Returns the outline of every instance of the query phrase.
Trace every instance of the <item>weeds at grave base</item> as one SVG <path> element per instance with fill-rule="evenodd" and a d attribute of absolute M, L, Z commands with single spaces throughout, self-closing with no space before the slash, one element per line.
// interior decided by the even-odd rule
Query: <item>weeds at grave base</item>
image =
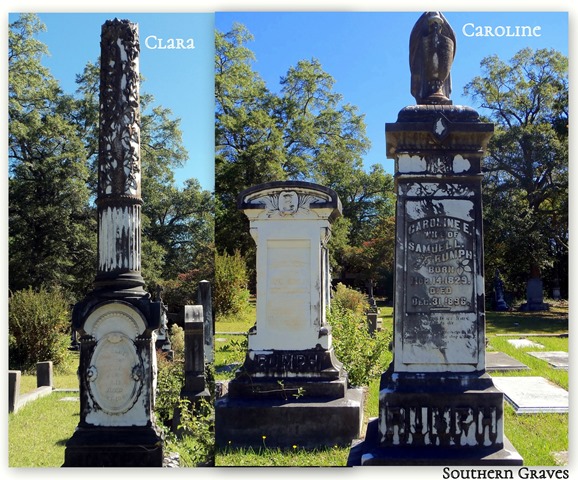
<path fill-rule="evenodd" d="M 213 466 L 215 446 L 214 439 L 214 408 L 211 402 L 203 399 L 194 405 L 187 399 L 180 399 L 178 406 L 179 412 L 179 423 L 176 434 L 166 427 L 162 427 L 165 438 L 165 451 L 179 453 L 180 467 Z"/>
<path fill-rule="evenodd" d="M 216 457 L 216 466 L 268 466 L 289 467 L 296 466 L 303 467 L 326 466 L 345 466 L 350 448 L 349 446 L 336 446 L 324 448 L 307 449 L 295 443 L 290 447 L 284 449 L 278 448 L 270 448 L 265 446 L 257 448 L 249 447 L 235 446 L 231 441 L 226 447 L 218 449 Z"/>

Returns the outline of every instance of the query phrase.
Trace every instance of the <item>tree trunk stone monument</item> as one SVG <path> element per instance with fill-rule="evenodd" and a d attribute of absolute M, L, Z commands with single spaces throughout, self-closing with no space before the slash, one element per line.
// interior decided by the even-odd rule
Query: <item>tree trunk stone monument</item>
<path fill-rule="evenodd" d="M 141 275 L 141 224 L 139 75 L 138 65 L 139 51 L 138 26 L 126 20 L 114 20 L 103 24 L 101 39 L 100 118 L 97 207 L 98 213 L 98 269 L 93 291 L 74 307 L 72 320 L 80 345 L 79 379 L 80 383 L 80 421 L 76 430 L 66 444 L 64 467 L 161 467 L 163 462 L 163 441 L 154 421 L 153 411 L 156 377 L 156 359 L 154 345 L 154 332 L 161 324 L 162 302 L 153 300 L 144 289 L 144 281 Z"/>
<path fill-rule="evenodd" d="M 342 213 L 340 201 L 334 190 L 308 182 L 287 181 L 267 183 L 250 188 L 240 194 L 238 204 L 250 220 L 250 232 L 257 245 L 257 325 L 248 332 L 248 349 L 244 363 L 228 386 L 228 394 L 216 401 L 216 442 L 222 446 L 261 445 L 283 447 L 312 447 L 347 443 L 359 436 L 362 416 L 361 390 L 348 388 L 347 374 L 334 354 L 330 327 L 325 318 L 330 296 L 330 276 L 327 246 L 333 220 Z"/>
<path fill-rule="evenodd" d="M 352 447 L 349 461 L 350 465 L 521 465 L 523 460 L 504 435 L 503 396 L 485 370 L 485 310 L 481 189 L 481 163 L 484 150 L 493 133 L 493 124 L 481 122 L 478 113 L 470 107 L 452 105 L 450 72 L 455 53 L 455 36 L 448 22 L 440 12 L 426 12 L 420 17 L 410 35 L 411 90 L 418 104 L 400 110 L 397 122 L 386 124 L 387 155 L 396 161 L 395 171 L 397 201 L 396 216 L 394 335 L 394 354 L 392 363 L 381 379 L 379 399 L 379 418 L 369 424 L 366 440 Z"/>

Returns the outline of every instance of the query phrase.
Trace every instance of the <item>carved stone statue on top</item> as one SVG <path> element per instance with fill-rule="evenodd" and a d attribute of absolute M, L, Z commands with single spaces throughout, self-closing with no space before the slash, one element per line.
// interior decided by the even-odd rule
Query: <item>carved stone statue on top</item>
<path fill-rule="evenodd" d="M 410 35 L 410 59 L 411 81 L 411 94 L 415 97 L 417 104 L 434 105 L 451 105 L 450 95 L 451 91 L 451 79 L 450 72 L 456 49 L 456 38 L 453 30 L 441 12 L 425 12 L 416 23 Z"/>

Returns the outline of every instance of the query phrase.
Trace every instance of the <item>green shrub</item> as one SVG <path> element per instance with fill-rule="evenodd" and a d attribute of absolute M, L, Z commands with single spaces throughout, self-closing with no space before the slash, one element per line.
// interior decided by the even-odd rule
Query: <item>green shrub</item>
<path fill-rule="evenodd" d="M 225 252 L 222 254 L 217 253 L 215 256 L 215 285 L 213 291 L 213 306 L 216 316 L 219 317 L 226 315 L 241 313 L 247 308 L 249 299 L 248 280 L 248 275 L 245 262 L 239 251 L 236 251 L 234 255 L 230 255 Z"/>
<path fill-rule="evenodd" d="M 175 409 L 179 404 L 181 391 L 184 385 L 184 366 L 182 362 L 168 360 L 165 355 L 161 353 L 157 353 L 157 383 L 155 403 L 155 412 L 157 420 L 164 425 L 170 425 Z"/>
<path fill-rule="evenodd" d="M 180 413 L 179 418 L 180 422 L 176 434 L 165 429 L 166 450 L 179 453 L 180 467 L 214 466 L 215 460 L 214 421 L 214 409 L 212 402 L 202 399 L 193 405 L 188 399 L 181 399 L 178 405 Z"/>
<path fill-rule="evenodd" d="M 339 307 L 352 312 L 357 315 L 360 315 L 365 313 L 369 307 L 366 295 L 356 290 L 349 288 L 341 283 L 338 283 L 334 291 L 331 301 L 331 306 Z"/>
<path fill-rule="evenodd" d="M 69 303 L 62 291 L 57 289 L 49 291 L 43 288 L 38 292 L 30 288 L 18 291 L 11 296 L 9 306 L 9 362 L 10 368 L 30 372 L 34 371 L 38 362 L 45 361 L 52 361 L 55 368 L 67 363 L 69 355 L 71 319 Z"/>
<path fill-rule="evenodd" d="M 171 347 L 174 352 L 175 358 L 184 359 L 185 342 L 185 338 L 184 329 L 177 324 L 171 324 L 169 332 L 169 338 L 171 345 Z"/>

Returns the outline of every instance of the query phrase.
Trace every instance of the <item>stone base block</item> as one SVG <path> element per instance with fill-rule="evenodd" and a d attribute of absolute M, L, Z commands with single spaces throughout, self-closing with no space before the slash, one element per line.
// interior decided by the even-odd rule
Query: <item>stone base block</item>
<path fill-rule="evenodd" d="M 344 397 L 339 399 L 313 398 L 309 397 L 289 400 L 244 398 L 232 398 L 227 395 L 216 401 L 215 412 L 216 444 L 221 447 L 267 447 L 290 448 L 295 444 L 300 448 L 330 447 L 336 445 L 347 445 L 354 439 L 359 437 L 363 418 L 363 391 L 359 389 L 348 389 Z"/>
<path fill-rule="evenodd" d="M 64 467 L 163 467 L 163 441 L 159 433 L 154 429 L 149 427 L 103 428 L 105 427 L 85 428 L 79 427 L 66 444 Z"/>
<path fill-rule="evenodd" d="M 480 448 L 464 447 L 449 447 L 443 448 L 427 446 L 417 447 L 383 447 L 379 445 L 378 424 L 379 420 L 376 418 L 369 422 L 365 439 L 353 443 L 350 451 L 347 466 L 460 466 L 523 466 L 523 459 L 507 438 L 503 436 L 503 447 Z"/>
<path fill-rule="evenodd" d="M 229 382 L 228 391 L 229 397 L 234 398 L 268 398 L 284 400 L 295 398 L 297 396 L 316 397 L 322 397 L 325 399 L 336 399 L 345 397 L 347 389 L 347 377 L 343 375 L 339 378 L 334 380 L 328 381 L 318 378 L 286 378 L 282 377 L 274 378 L 254 378 L 247 376 L 239 376 Z"/>

